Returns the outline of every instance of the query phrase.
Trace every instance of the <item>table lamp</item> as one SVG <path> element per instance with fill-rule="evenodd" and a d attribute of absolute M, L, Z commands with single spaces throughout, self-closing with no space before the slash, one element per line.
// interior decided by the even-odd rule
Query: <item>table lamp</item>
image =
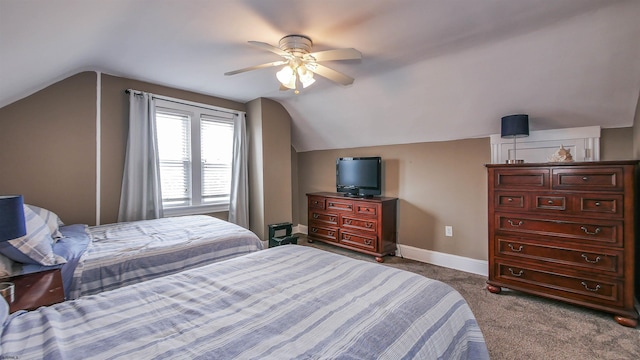
<path fill-rule="evenodd" d="M 514 144 L 514 159 L 509 158 L 506 162 L 508 164 L 519 164 L 524 163 L 524 160 L 517 160 L 516 138 L 525 137 L 529 136 L 529 132 L 528 115 L 524 114 L 516 114 L 502 117 L 501 126 L 501 138 L 513 138 Z"/>
<path fill-rule="evenodd" d="M 10 195 L 6 196 L 0 196 L 0 242 L 2 242 L 18 238 L 26 235 L 26 225 L 23 205 L 24 204 L 22 195 Z"/>
<path fill-rule="evenodd" d="M 26 228 L 23 198 L 21 195 L 10 195 L 8 196 L 0 196 L 0 242 L 3 242 L 22 237 L 26 235 Z M 0 294 L 7 302 L 9 304 L 13 303 L 15 294 L 15 285 L 10 282 L 0 282 Z"/>

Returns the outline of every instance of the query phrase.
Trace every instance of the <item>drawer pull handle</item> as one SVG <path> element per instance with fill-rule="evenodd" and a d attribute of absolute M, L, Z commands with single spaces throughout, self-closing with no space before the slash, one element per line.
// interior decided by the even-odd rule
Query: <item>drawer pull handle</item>
<path fill-rule="evenodd" d="M 319 217 L 319 215 L 315 213 L 314 212 L 313 217 L 314 219 L 318 219 Z"/>
<path fill-rule="evenodd" d="M 344 240 L 351 240 L 351 236 L 349 235 L 345 235 L 347 234 L 343 235 Z"/>
<path fill-rule="evenodd" d="M 590 260 L 586 254 L 581 254 L 582 258 L 584 258 L 584 260 L 590 263 L 596 264 L 597 263 L 601 260 L 601 257 L 599 256 L 596 257 L 595 260 Z"/>
<path fill-rule="evenodd" d="M 588 177 L 584 176 L 586 177 L 582 177 L 583 182 L 584 181 L 588 181 Z"/>
<path fill-rule="evenodd" d="M 595 288 L 589 288 L 589 286 L 583 281 L 581 283 L 586 290 L 593 292 L 597 292 L 601 287 L 598 283 Z"/>
<path fill-rule="evenodd" d="M 334 206 L 334 203 L 329 203 L 329 206 L 332 207 Z"/>
<path fill-rule="evenodd" d="M 507 201 L 509 202 L 513 202 L 514 201 L 513 198 L 508 198 Z"/>
<path fill-rule="evenodd" d="M 553 204 L 553 201 L 552 200 L 548 200 L 547 203 L 549 204 Z"/>
<path fill-rule="evenodd" d="M 523 275 L 523 270 L 521 270 L 517 273 L 516 274 L 512 268 L 508 268 L 508 269 L 513 276 L 519 277 Z"/>
<path fill-rule="evenodd" d="M 319 201 L 313 201 L 313 203 L 317 205 L 318 203 L 319 205 Z"/>
<path fill-rule="evenodd" d="M 329 221 L 335 222 L 336 221 L 336 217 L 333 217 L 333 216 L 329 218 L 331 220 Z"/>
<path fill-rule="evenodd" d="M 313 228 L 310 230 L 314 233 L 317 233 L 318 231 L 318 229 L 317 228 Z"/>
<path fill-rule="evenodd" d="M 352 224 L 352 220 L 348 219 L 345 219 L 344 222 L 346 225 L 350 225 Z"/>
<path fill-rule="evenodd" d="M 371 223 L 367 223 L 364 225 L 368 228 L 372 228 L 373 224 Z"/>
<path fill-rule="evenodd" d="M 366 245 L 370 245 L 372 244 L 372 240 L 364 239 L 364 244 Z"/>
<path fill-rule="evenodd" d="M 515 227 L 519 227 L 519 226 L 523 225 L 523 221 L 519 221 L 516 223 L 510 219 L 509 218 L 508 222 L 511 226 Z"/>
<path fill-rule="evenodd" d="M 594 235 L 598 234 L 601 230 L 601 228 L 597 227 L 594 232 L 590 232 L 586 227 L 582 226 L 581 229 L 582 230 L 587 234 L 590 235 Z"/>
<path fill-rule="evenodd" d="M 595 206 L 601 206 L 601 203 L 599 202 L 595 202 Z"/>
<path fill-rule="evenodd" d="M 329 236 L 333 236 L 334 234 L 334 232 L 333 231 L 329 231 L 328 234 Z"/>
<path fill-rule="evenodd" d="M 516 248 L 515 250 L 514 246 L 510 243 L 508 245 L 511 250 L 515 252 L 521 252 L 523 249 L 523 245 L 520 245 L 517 250 Z"/>

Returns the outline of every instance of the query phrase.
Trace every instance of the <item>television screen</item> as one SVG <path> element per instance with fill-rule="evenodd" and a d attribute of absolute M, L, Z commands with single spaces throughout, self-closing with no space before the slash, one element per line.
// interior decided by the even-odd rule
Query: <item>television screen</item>
<path fill-rule="evenodd" d="M 347 157 L 343 158 L 338 158 L 336 162 L 336 186 L 337 192 L 341 192 L 351 196 L 372 196 L 381 194 L 381 157 Z"/>

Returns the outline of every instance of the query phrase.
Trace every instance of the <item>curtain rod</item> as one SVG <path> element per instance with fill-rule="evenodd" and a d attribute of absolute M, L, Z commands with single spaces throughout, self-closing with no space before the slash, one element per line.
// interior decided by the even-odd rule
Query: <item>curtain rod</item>
<path fill-rule="evenodd" d="M 157 99 L 176 103 L 181 104 L 204 108 L 204 109 L 217 111 L 234 115 L 239 115 L 246 112 L 237 110 L 232 110 L 224 108 L 211 105 L 194 102 L 165 96 L 149 93 L 151 97 Z M 135 95 L 142 95 L 143 91 L 136 90 L 132 89 L 126 89 L 124 92 L 128 94 L 132 93 Z"/>

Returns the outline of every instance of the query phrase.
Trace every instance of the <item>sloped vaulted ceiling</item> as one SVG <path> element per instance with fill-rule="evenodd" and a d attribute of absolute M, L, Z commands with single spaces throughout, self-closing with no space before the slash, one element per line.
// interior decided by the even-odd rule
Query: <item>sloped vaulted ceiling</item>
<path fill-rule="evenodd" d="M 529 113 L 532 130 L 598 125 L 605 127 L 632 126 L 640 89 L 640 1 L 632 0 L 354 0 L 346 1 L 264 0 L 216 1 L 194 0 L 120 0 L 98 1 L 62 0 L 0 0 L 0 106 L 6 105 L 79 71 L 93 70 L 245 102 L 262 96 L 281 102 L 293 117 L 292 143 L 298 151 L 448 140 L 484 136 L 499 132 L 499 118 L 504 115 L 519 112 Z M 303 34 L 313 38 L 315 51 L 353 46 L 363 53 L 362 61 L 327 62 L 328 66 L 354 77 L 355 83 L 347 88 L 321 79 L 298 95 L 279 91 L 274 67 L 226 77 L 224 72 L 280 59 L 277 55 L 248 46 L 248 39 L 275 44 L 286 34 Z"/>

